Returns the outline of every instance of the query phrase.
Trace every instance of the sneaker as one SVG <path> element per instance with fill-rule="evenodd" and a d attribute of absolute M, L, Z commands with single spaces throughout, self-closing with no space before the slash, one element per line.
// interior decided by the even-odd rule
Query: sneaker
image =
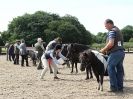
<path fill-rule="evenodd" d="M 53 78 L 55 79 L 61 79 L 57 77 L 57 76 L 55 77 Z"/>
<path fill-rule="evenodd" d="M 57 74 L 61 74 L 61 73 L 57 71 Z"/>

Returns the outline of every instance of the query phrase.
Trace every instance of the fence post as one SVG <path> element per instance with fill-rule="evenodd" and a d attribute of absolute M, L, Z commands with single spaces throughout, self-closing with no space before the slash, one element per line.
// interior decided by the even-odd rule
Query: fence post
<path fill-rule="evenodd" d="M 2 47 L 0 47 L 0 56 L 2 52 Z"/>

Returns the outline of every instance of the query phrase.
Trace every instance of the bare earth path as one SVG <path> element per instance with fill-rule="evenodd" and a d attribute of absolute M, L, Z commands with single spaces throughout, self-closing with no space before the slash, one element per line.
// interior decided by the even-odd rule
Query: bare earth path
<path fill-rule="evenodd" d="M 96 90 L 97 84 L 95 77 L 93 79 L 89 80 L 84 80 L 86 75 L 85 76 L 85 72 L 81 72 L 80 69 L 78 74 L 70 74 L 70 69 L 62 66 L 59 70 L 62 73 L 57 76 L 61 78 L 61 79 L 57 81 L 53 81 L 53 74 L 48 73 L 44 76 L 44 80 L 40 80 L 39 77 L 42 70 L 36 70 L 36 67 L 32 66 L 32 64 L 29 65 L 32 67 L 22 67 L 19 65 L 13 65 L 13 63 L 8 61 L 6 61 L 6 57 L 4 56 L 0 56 L 0 99 L 133 99 L 133 54 L 126 54 L 125 61 L 124 59 L 125 76 L 124 87 L 125 85 L 124 92 L 125 93 L 111 93 L 107 92 L 109 89 L 109 82 L 108 77 L 104 77 L 104 90 L 103 92 Z"/>

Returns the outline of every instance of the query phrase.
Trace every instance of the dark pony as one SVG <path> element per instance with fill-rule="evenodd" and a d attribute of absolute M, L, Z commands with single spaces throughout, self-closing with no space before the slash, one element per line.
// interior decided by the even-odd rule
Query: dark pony
<path fill-rule="evenodd" d="M 32 50 L 28 50 L 27 53 L 30 58 L 31 58 L 33 65 L 34 66 L 36 66 L 36 62 L 38 59 L 36 53 Z"/>
<path fill-rule="evenodd" d="M 80 60 L 81 64 L 80 69 L 81 71 L 85 69 L 86 68 L 90 69 L 88 68 L 92 67 L 93 72 L 96 77 L 98 84 L 99 84 L 98 89 L 99 91 L 101 89 L 102 92 L 103 88 L 103 80 L 105 72 L 107 68 L 107 62 L 103 56 L 102 55 L 102 54 L 97 51 L 91 50 L 86 50 L 80 54 Z M 87 77 L 88 79 L 88 76 Z"/>
<path fill-rule="evenodd" d="M 68 52 L 66 56 L 70 61 L 72 65 L 72 68 L 71 73 L 73 73 L 73 72 L 74 65 L 75 63 L 76 73 L 78 73 L 77 64 L 78 62 L 79 64 L 79 59 L 80 53 L 87 49 L 89 49 L 89 46 L 81 44 L 75 43 L 71 43 L 73 44 L 68 44 L 67 48 Z"/>

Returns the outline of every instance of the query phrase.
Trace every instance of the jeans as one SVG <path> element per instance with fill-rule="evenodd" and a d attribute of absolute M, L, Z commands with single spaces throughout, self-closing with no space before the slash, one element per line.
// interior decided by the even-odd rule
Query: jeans
<path fill-rule="evenodd" d="M 123 50 L 119 50 L 111 53 L 110 54 L 107 61 L 108 63 L 108 69 L 107 67 L 108 71 L 108 72 L 110 80 L 110 89 L 113 90 L 123 90 L 123 79 L 124 73 L 123 62 L 125 55 L 124 51 Z"/>

